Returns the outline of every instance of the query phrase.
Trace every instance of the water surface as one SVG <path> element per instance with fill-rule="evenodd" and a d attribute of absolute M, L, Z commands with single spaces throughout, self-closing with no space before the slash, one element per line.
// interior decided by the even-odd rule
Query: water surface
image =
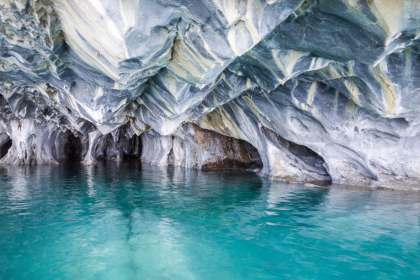
<path fill-rule="evenodd" d="M 70 166 L 0 167 L 0 279 L 406 279 L 420 279 L 420 193 L 343 187 L 310 187 L 271 181 L 246 172 L 200 172 L 192 170 L 143 166 L 133 163 L 99 165 L 95 168 L 76 165 Z"/>

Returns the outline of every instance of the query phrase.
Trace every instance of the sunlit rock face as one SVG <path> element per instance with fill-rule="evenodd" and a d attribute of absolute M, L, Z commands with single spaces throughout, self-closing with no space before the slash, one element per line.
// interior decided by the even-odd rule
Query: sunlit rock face
<path fill-rule="evenodd" d="M 153 0 L 53 0 L 0 0 L 0 164 L 56 164 L 71 159 L 93 165 L 99 160 L 141 160 L 145 163 L 216 170 L 225 169 L 260 169 L 261 175 L 294 182 L 332 183 L 395 188 L 419 189 L 420 177 L 419 117 L 420 101 L 420 2 L 415 0 L 400 1 L 310 0 L 254 0 L 232 1 L 210 0 L 157 1 Z"/>

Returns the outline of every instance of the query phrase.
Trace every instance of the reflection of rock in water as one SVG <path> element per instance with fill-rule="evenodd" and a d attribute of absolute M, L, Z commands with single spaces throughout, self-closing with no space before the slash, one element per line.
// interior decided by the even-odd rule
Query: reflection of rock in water
<path fill-rule="evenodd" d="M 123 214 L 124 218 L 128 219 L 127 220 L 127 228 L 126 241 L 128 242 L 133 234 L 132 229 L 133 231 L 133 219 L 131 215 L 131 214 L 126 212 L 126 213 Z"/>
<path fill-rule="evenodd" d="M 295 210 L 301 212 L 312 211 L 324 203 L 330 192 L 330 188 L 322 187 L 310 187 L 294 184 L 292 184 L 270 180 L 264 182 L 264 187 L 267 192 L 267 209 L 277 209 L 291 211 Z"/>
<path fill-rule="evenodd" d="M 225 170 L 260 169 L 263 176 L 295 182 L 327 183 L 394 188 L 419 189 L 420 145 L 419 107 L 420 93 L 419 20 L 420 2 L 414 0 L 400 1 L 371 1 L 367 4 L 345 0 L 335 1 L 253 0 L 232 2 L 228 5 L 215 1 L 179 1 L 169 4 L 164 1 L 147 0 L 142 4 L 117 1 L 59 1 L 39 2 L 8 0 L 0 10 L 2 22 L 2 50 L 0 54 L 0 165 L 56 164 L 71 160 L 94 166 L 99 161 L 141 161 L 160 166 L 172 165 L 207 170 Z M 12 142 L 1 143 L 6 135 Z"/>

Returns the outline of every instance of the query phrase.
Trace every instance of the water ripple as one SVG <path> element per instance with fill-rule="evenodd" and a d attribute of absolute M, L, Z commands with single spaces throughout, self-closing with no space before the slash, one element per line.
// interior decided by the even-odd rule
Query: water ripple
<path fill-rule="evenodd" d="M 271 181 L 259 177 L 252 173 L 238 172 L 202 172 L 177 168 L 162 168 L 121 163 L 117 165 L 106 164 L 96 167 L 70 166 L 6 167 L 0 169 L 0 279 L 278 279 L 282 278 L 305 279 L 420 279 L 420 193 L 342 187 L 318 188 Z"/>

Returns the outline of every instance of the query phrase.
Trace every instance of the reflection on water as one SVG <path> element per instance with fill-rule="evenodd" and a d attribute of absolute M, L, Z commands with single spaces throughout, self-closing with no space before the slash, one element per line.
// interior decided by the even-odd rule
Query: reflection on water
<path fill-rule="evenodd" d="M 141 166 L 137 163 L 113 163 L 96 167 L 74 166 L 0 167 L 0 279 L 278 279 L 282 278 L 309 279 L 420 279 L 420 193 L 337 187 L 326 188 L 302 186 L 271 181 L 246 172 L 205 172 L 176 168 Z"/>

